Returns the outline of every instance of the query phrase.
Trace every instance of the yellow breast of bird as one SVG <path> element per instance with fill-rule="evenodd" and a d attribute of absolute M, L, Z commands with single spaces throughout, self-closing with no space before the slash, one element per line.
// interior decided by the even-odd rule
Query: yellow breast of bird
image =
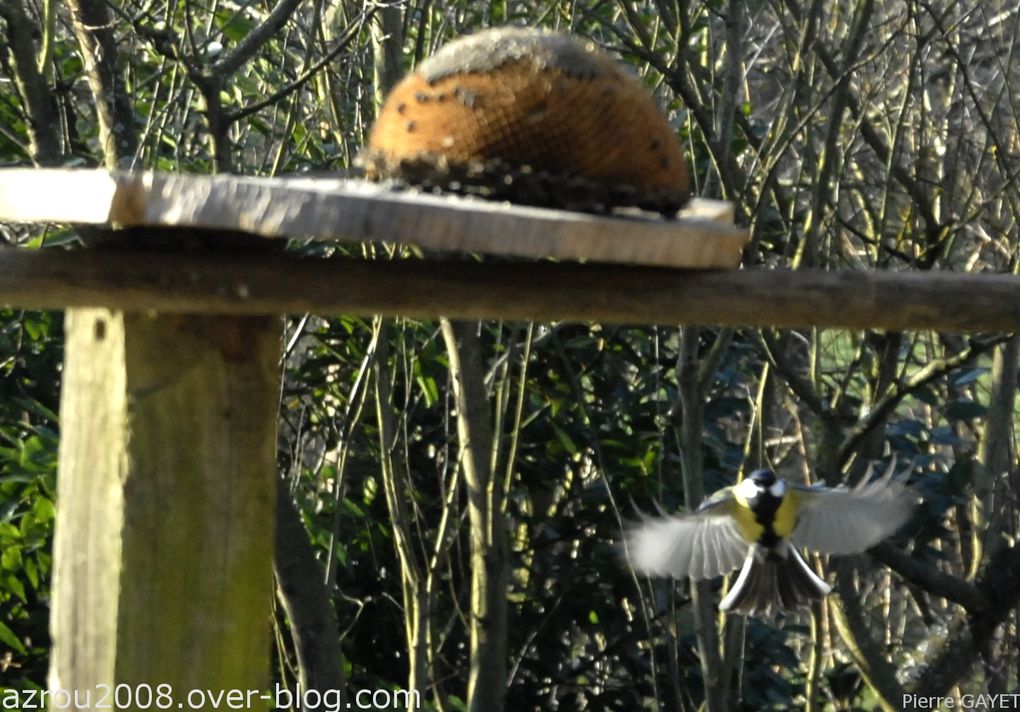
<path fill-rule="evenodd" d="M 757 516 L 754 511 L 750 508 L 749 503 L 737 494 L 735 504 L 732 508 L 732 515 L 739 533 L 743 539 L 750 543 L 756 542 L 764 532 L 765 528 L 757 520 Z"/>
<path fill-rule="evenodd" d="M 749 542 L 757 542 L 766 531 L 767 524 L 777 538 L 783 539 L 788 538 L 792 533 L 796 525 L 797 517 L 797 504 L 794 498 L 787 496 L 783 497 L 770 520 L 766 514 L 764 523 L 760 522 L 758 513 L 751 509 L 749 503 L 736 494 L 732 513 L 737 529 L 743 539 Z"/>
<path fill-rule="evenodd" d="M 790 537 L 796 525 L 797 519 L 797 511 L 798 507 L 794 498 L 790 496 L 784 496 L 775 514 L 774 527 L 774 531 L 778 537 L 785 539 Z"/>

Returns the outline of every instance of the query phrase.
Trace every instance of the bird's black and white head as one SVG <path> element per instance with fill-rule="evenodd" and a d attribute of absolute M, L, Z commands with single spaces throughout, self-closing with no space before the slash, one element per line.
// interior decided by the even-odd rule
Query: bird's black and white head
<path fill-rule="evenodd" d="M 750 503 L 756 502 L 763 497 L 777 500 L 783 497 L 786 491 L 786 485 L 784 480 L 778 478 L 772 470 L 760 469 L 754 471 L 736 486 L 736 492 L 741 498 Z"/>

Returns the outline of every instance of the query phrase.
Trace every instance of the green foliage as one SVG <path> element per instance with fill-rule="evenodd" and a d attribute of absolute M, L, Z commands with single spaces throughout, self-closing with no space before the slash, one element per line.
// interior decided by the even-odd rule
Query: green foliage
<path fill-rule="evenodd" d="M 49 642 L 49 586 L 51 577 L 57 442 L 57 404 L 58 366 L 61 355 L 61 323 L 59 317 L 49 313 L 13 312 L 6 309 L 0 316 L 0 454 L 0 688 L 39 686 L 45 681 Z"/>

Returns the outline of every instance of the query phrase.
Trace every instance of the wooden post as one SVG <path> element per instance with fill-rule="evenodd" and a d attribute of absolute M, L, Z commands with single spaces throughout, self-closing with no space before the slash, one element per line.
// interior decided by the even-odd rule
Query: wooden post
<path fill-rule="evenodd" d="M 280 337 L 277 317 L 208 317 L 135 313 L 83 308 L 67 310 L 52 616 L 51 707 L 69 709 L 155 709 L 160 702 L 175 708 L 225 709 L 228 699 L 199 698 L 196 689 L 208 695 L 262 694 L 268 688 Z M 243 709 L 266 709 L 266 702 L 253 698 Z M 66 694 L 79 695 L 69 708 L 61 705 Z"/>

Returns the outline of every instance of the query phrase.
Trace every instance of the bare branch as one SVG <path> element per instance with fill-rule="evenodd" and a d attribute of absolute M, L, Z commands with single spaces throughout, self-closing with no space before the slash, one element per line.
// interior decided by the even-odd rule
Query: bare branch
<path fill-rule="evenodd" d="M 55 103 L 36 55 L 36 49 L 33 41 L 34 27 L 19 0 L 0 0 L 0 17 L 6 22 L 6 38 L 14 63 L 15 80 L 25 113 L 25 119 L 29 142 L 30 157 L 35 164 L 41 166 L 59 164 L 62 153 Z"/>
<path fill-rule="evenodd" d="M 289 19 L 300 4 L 301 0 L 279 0 L 275 8 L 259 25 L 254 28 L 236 45 L 234 49 L 213 63 L 209 68 L 210 73 L 220 77 L 225 78 L 234 73 L 259 52 L 263 46 Z"/>
<path fill-rule="evenodd" d="M 74 30 L 84 59 L 86 73 L 95 102 L 99 124 L 105 164 L 110 170 L 119 167 L 122 161 L 133 160 L 137 146 L 134 109 L 127 93 L 119 64 L 118 44 L 113 31 L 112 22 L 107 3 L 102 0 L 70 0 Z"/>

